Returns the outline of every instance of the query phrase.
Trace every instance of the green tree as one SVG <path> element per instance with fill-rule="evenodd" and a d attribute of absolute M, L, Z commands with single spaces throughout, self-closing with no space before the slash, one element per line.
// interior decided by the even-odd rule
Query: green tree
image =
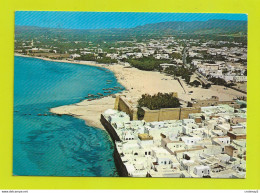
<path fill-rule="evenodd" d="M 153 57 L 152 57 L 148 56 L 150 57 L 134 58 L 130 58 L 126 60 L 130 65 L 141 70 L 150 71 L 157 70 L 159 71 L 161 67 L 160 68 L 160 64 L 169 62 L 169 60 L 165 59 L 156 59 Z"/>
<path fill-rule="evenodd" d="M 202 86 L 202 88 L 208 89 L 212 86 L 211 85 L 210 83 L 206 84 L 203 83 Z"/>
<path fill-rule="evenodd" d="M 190 82 L 190 85 L 193 86 L 197 87 L 202 84 L 197 80 L 192 81 L 194 82 Z"/>
<path fill-rule="evenodd" d="M 144 94 L 138 101 L 138 112 L 137 112 L 139 119 L 143 117 L 144 113 L 142 109 L 142 107 L 146 107 L 150 109 L 151 110 L 155 110 L 163 108 L 175 108 L 180 107 L 180 104 L 179 99 L 173 96 L 173 93 L 159 93 L 154 95 Z"/>
<path fill-rule="evenodd" d="M 244 103 L 240 105 L 240 108 L 247 108 L 247 105 Z"/>

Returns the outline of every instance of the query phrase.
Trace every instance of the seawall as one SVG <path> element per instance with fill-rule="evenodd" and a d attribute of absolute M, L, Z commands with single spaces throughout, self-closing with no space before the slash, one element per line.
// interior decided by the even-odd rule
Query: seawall
<path fill-rule="evenodd" d="M 117 141 L 121 141 L 119 137 L 112 126 L 105 118 L 102 113 L 101 116 L 100 120 L 102 124 L 106 130 L 109 134 L 114 144 L 114 153 L 113 155 L 115 164 L 120 177 L 128 177 L 128 173 L 126 168 L 124 164 L 123 163 L 118 151 L 117 150 L 115 142 Z"/>

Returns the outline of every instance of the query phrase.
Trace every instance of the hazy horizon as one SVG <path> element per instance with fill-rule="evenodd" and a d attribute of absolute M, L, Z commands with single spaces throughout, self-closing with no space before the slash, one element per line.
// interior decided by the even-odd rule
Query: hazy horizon
<path fill-rule="evenodd" d="M 235 14 L 213 13 L 168 13 L 134 12 L 72 12 L 50 11 L 16 11 L 15 14 L 15 26 L 28 26 L 49 28 L 70 29 L 97 29 L 132 28 L 148 24 L 167 22 L 187 22 L 198 21 L 221 20 L 247 21 L 247 14 Z"/>

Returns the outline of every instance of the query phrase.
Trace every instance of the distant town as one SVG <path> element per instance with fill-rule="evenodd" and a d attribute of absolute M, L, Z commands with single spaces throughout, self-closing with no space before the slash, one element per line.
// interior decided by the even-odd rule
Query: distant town
<path fill-rule="evenodd" d="M 246 93 L 247 89 L 246 83 L 247 81 L 247 46 L 245 43 L 232 41 L 220 41 L 212 40 L 204 41 L 200 39 L 181 39 L 174 37 L 163 37 L 159 39 L 147 39 L 128 41 L 102 42 L 102 44 L 95 44 L 90 41 L 64 41 L 55 43 L 60 40 L 54 38 L 42 41 L 38 40 L 40 38 L 36 38 L 29 40 L 15 40 L 15 52 L 18 53 L 38 57 L 44 57 L 52 59 L 58 59 L 94 61 L 98 63 L 113 64 L 119 64 L 128 67 L 135 67 L 144 70 L 156 70 L 176 76 L 181 76 L 191 86 L 197 86 L 201 85 L 208 88 L 210 84 L 222 85 L 236 89 Z M 191 81 L 191 75 L 196 75 L 198 80 Z M 61 46 L 52 46 L 56 44 Z"/>
<path fill-rule="evenodd" d="M 30 36 L 25 35 L 26 27 L 22 27 L 16 34 L 15 45 L 15 53 L 19 56 L 25 56 L 58 61 L 86 64 L 107 68 L 113 71 L 117 79 L 126 89 L 121 88 L 119 93 L 107 96 L 112 88 L 106 89 L 94 99 L 91 92 L 85 100 L 77 104 L 64 106 L 51 109 L 51 113 L 72 115 L 85 120 L 87 124 L 107 130 L 115 145 L 114 159 L 120 176 L 131 177 L 169 177 L 192 178 L 246 178 L 246 153 L 247 71 L 247 38 L 244 31 L 217 34 L 207 33 L 196 34 L 184 33 L 184 29 L 175 34 L 130 35 L 126 37 L 121 34 L 115 37 L 111 34 L 111 40 L 103 35 L 95 37 L 90 33 L 88 40 L 79 32 L 73 37 L 69 31 L 64 35 L 40 32 Z M 109 85 L 110 80 L 106 80 Z"/>

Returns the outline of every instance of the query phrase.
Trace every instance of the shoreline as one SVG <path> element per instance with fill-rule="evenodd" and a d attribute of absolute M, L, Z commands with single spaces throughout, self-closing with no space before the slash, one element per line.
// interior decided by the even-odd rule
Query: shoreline
<path fill-rule="evenodd" d="M 33 56 L 18 54 L 19 53 L 15 53 L 14 56 L 17 56 L 31 58 L 41 59 L 42 60 L 54 62 L 69 63 L 81 65 L 86 65 L 100 68 L 104 68 L 109 70 L 113 72 L 118 82 L 127 89 L 123 84 L 122 81 L 121 82 L 119 78 L 118 80 L 117 73 L 115 71 L 111 70 L 111 66 L 114 66 L 110 64 L 101 64 L 97 63 L 94 61 L 85 61 L 65 60 L 64 59 L 62 60 L 49 59 L 49 58 Z M 122 66 L 118 64 L 117 64 L 115 65 Z"/>
<path fill-rule="evenodd" d="M 15 53 L 14 56 L 18 56 L 22 57 L 33 58 L 39 59 L 47 61 L 56 62 L 67 63 L 78 64 L 83 65 L 87 65 L 96 67 L 109 69 L 107 65 L 106 67 L 107 64 L 100 64 L 96 63 L 93 61 L 79 61 L 71 60 L 73 61 L 66 60 L 62 59 L 64 60 L 59 60 L 51 59 L 43 57 L 32 56 L 19 54 L 17 53 Z"/>
<path fill-rule="evenodd" d="M 241 93 L 237 91 L 231 89 L 225 90 L 223 86 L 212 85 L 210 89 L 203 89 L 200 87 L 189 87 L 181 78 L 180 81 L 184 87 L 183 89 L 179 82 L 171 77 L 166 75 L 159 72 L 149 71 L 144 71 L 134 68 L 124 68 L 124 66 L 117 64 L 112 65 L 104 64 L 98 64 L 93 61 L 79 61 L 57 60 L 41 57 L 35 57 L 26 55 L 16 54 L 14 56 L 19 56 L 40 59 L 48 61 L 70 63 L 74 64 L 87 65 L 107 69 L 113 72 L 117 80 L 125 89 L 125 90 L 120 93 L 114 95 L 124 95 L 129 98 L 131 103 L 136 103 L 138 98 L 143 94 L 147 93 L 152 95 L 159 92 L 166 93 L 173 92 L 177 92 L 179 98 L 186 101 L 190 101 L 192 98 L 199 99 L 206 99 L 212 96 L 218 96 L 220 100 L 231 100 L 235 97 L 242 96 L 246 96 L 246 94 Z M 87 125 L 98 128 L 104 129 L 104 128 L 100 121 L 100 114 L 109 109 L 113 109 L 115 100 L 111 95 L 90 101 L 86 99 L 78 103 L 51 108 L 50 112 L 61 115 L 70 115 L 84 120 Z M 188 92 L 192 91 L 192 93 Z"/>
<path fill-rule="evenodd" d="M 68 115 L 84 120 L 86 125 L 93 127 L 94 127 L 105 130 L 103 126 L 100 121 L 96 121 L 97 119 L 98 118 L 93 118 L 93 116 L 87 115 L 89 116 L 82 115 L 87 112 L 78 112 L 80 111 L 84 108 L 88 106 L 89 106 L 89 114 L 95 113 L 96 106 L 93 101 L 97 101 L 101 100 L 105 102 L 106 102 L 109 107 L 107 108 L 111 107 L 114 108 L 114 98 L 112 98 L 112 95 L 108 95 L 101 98 L 97 98 L 91 101 L 88 101 L 88 99 L 84 99 L 80 102 L 71 104 L 69 105 L 65 105 L 57 107 L 53 107 L 49 109 L 50 112 L 59 115 Z M 93 61 L 79 61 L 59 60 L 51 59 L 43 57 L 38 57 L 26 55 L 15 53 L 14 56 L 39 59 L 47 61 L 56 62 L 67 63 L 92 66 L 99 68 L 104 68 L 109 70 L 113 73 L 117 80 L 125 89 L 119 94 L 126 94 L 124 93 L 127 89 L 126 86 L 120 81 L 116 75 L 116 72 L 112 71 L 108 64 L 98 64 Z M 97 106 L 103 105 L 105 106 L 107 104 L 101 102 Z M 120 93 L 117 93 L 113 95 L 117 95 Z M 107 98 L 107 100 L 102 100 L 103 98 L 104 99 Z"/>

